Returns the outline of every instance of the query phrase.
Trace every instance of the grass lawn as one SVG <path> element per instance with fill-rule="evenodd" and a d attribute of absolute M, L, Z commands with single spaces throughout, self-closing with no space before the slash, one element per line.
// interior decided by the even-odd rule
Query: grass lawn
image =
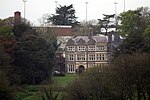
<path fill-rule="evenodd" d="M 74 81 L 72 80 L 76 80 L 74 79 L 78 78 L 78 75 L 74 74 L 67 74 L 63 77 L 64 76 L 55 76 L 53 77 L 54 83 L 54 85 L 56 85 L 64 87 L 70 83 Z"/>
<path fill-rule="evenodd" d="M 24 86 L 19 89 L 16 95 L 17 95 L 18 100 L 41 100 L 40 95 L 40 89 L 44 86 L 40 85 L 33 85 L 27 86 L 29 85 L 25 86 Z M 74 81 L 77 77 L 78 79 L 78 75 L 74 74 L 67 74 L 64 76 L 53 76 L 54 83 L 54 87 L 57 86 L 59 88 L 67 86 L 69 83 L 73 82 L 73 79 Z"/>

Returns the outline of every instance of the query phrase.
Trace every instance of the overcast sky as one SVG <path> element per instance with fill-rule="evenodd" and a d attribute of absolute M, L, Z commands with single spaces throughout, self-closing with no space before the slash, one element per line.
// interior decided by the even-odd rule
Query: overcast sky
<path fill-rule="evenodd" d="M 82 21 L 86 19 L 86 6 L 85 2 L 88 2 L 87 7 L 87 20 L 98 19 L 102 18 L 103 17 L 102 14 L 114 14 L 115 12 L 115 6 L 114 2 L 117 2 L 116 6 L 117 10 L 116 8 L 117 13 L 120 13 L 124 11 L 124 0 L 27 0 L 26 5 L 26 19 L 27 19 L 33 23 L 36 24 L 38 23 L 38 19 L 39 19 L 45 14 L 55 14 L 55 11 L 56 5 L 55 1 L 58 1 L 57 6 L 62 5 L 62 6 L 67 5 L 73 4 L 74 8 L 76 12 L 76 16 L 79 17 L 78 20 L 78 21 Z M 13 16 L 13 15 L 15 11 L 19 11 L 23 13 L 20 15 L 24 16 L 24 5 L 23 0 L 0 0 L 0 19 L 9 18 L 7 17 Z M 125 9 L 126 11 L 130 9 L 134 10 L 139 7 L 150 7 L 150 0 L 125 0 Z"/>

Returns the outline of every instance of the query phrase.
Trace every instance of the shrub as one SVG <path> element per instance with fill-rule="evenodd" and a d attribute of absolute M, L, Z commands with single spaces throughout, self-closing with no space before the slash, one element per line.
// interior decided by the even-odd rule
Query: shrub
<path fill-rule="evenodd" d="M 14 92 L 12 88 L 12 86 L 11 88 L 8 80 L 7 80 L 3 72 L 0 71 L 0 96 L 1 100 L 15 100 Z"/>

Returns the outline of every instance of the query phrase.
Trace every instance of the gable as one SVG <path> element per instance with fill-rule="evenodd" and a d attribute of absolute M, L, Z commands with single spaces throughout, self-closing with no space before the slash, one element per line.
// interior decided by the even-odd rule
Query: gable
<path fill-rule="evenodd" d="M 90 38 L 90 40 L 88 42 L 89 45 L 95 45 L 96 41 L 92 38 Z"/>
<path fill-rule="evenodd" d="M 86 43 L 81 37 L 77 42 L 78 45 L 85 45 Z"/>

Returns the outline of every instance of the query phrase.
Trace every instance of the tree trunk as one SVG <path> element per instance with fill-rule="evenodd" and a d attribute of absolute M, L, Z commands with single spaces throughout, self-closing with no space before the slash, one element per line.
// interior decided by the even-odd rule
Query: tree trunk
<path fill-rule="evenodd" d="M 142 95 L 143 93 L 143 99 L 146 100 L 146 94 L 143 90 Z"/>
<path fill-rule="evenodd" d="M 148 99 L 149 100 L 150 100 L 150 91 L 148 90 L 147 89 Z"/>
<path fill-rule="evenodd" d="M 138 95 L 138 100 L 141 100 L 141 92 L 139 86 L 140 85 L 137 85 L 137 89 Z"/>

